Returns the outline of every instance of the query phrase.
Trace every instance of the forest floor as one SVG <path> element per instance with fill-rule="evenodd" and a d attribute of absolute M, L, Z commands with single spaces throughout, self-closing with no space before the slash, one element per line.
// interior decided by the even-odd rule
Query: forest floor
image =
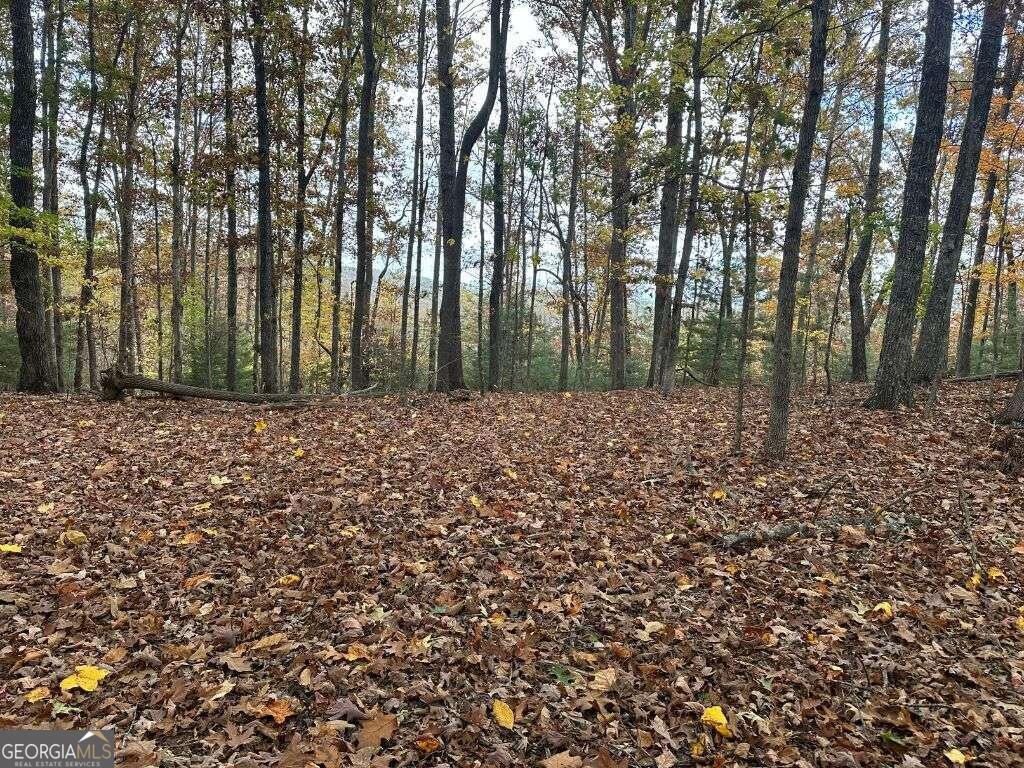
<path fill-rule="evenodd" d="M 150 399 L 103 405 L 92 398 L 0 398 L 0 727 L 115 727 L 123 765 L 206 766 L 543 766 L 549 768 L 652 766 L 1007 766 L 1024 764 L 1024 482 L 1002 473 L 993 441 L 987 384 L 944 387 L 938 407 L 888 414 L 857 408 L 861 391 L 846 387 L 833 399 L 795 403 L 790 462 L 766 466 L 757 456 L 765 415 L 762 392 L 752 392 L 747 454 L 731 456 L 733 392 L 700 388 L 664 400 L 650 393 L 502 395 L 464 403 L 424 396 L 407 408 L 392 398 L 353 400 L 294 410 Z M 729 534 L 772 529 L 781 522 L 804 523 L 796 536 L 729 546 Z"/>

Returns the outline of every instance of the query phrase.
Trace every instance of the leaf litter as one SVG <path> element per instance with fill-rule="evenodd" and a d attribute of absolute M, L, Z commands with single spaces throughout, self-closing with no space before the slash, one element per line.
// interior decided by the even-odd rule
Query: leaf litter
<path fill-rule="evenodd" d="M 407 408 L 394 399 L 346 401 L 344 407 L 262 412 L 240 406 L 137 399 L 112 407 L 86 399 L 0 397 L 0 660 L 0 727 L 115 727 L 125 765 L 258 766 L 544 765 L 549 768 L 634 766 L 1004 766 L 1024 762 L 1024 497 L 1022 481 L 1001 472 L 984 386 L 948 386 L 935 409 L 885 414 L 858 409 L 855 389 L 842 390 L 839 401 L 798 404 L 787 464 L 765 465 L 754 452 L 730 455 L 732 392 L 692 388 L 664 401 L 648 393 L 496 396 L 460 403 L 430 396 Z M 766 409 L 755 393 L 747 443 L 757 447 Z"/>

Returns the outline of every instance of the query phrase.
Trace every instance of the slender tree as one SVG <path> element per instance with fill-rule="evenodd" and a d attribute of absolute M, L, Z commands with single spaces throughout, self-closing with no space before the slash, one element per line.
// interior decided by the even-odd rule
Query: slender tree
<path fill-rule="evenodd" d="M 253 37 L 252 42 L 255 82 L 258 180 L 257 254 L 259 305 L 259 351 L 261 367 L 261 386 L 263 391 L 272 393 L 279 390 L 277 297 L 274 276 L 271 203 L 270 138 L 265 51 L 267 33 L 264 0 L 254 0 L 251 6 L 252 28 Z"/>
<path fill-rule="evenodd" d="M 879 39 L 876 51 L 872 135 L 868 173 L 864 189 L 863 200 L 862 223 L 857 249 L 848 271 L 848 292 L 850 312 L 851 342 L 851 380 L 856 381 L 867 381 L 867 330 L 864 314 L 863 278 L 871 252 L 878 209 L 878 197 L 881 162 L 885 123 L 885 99 L 892 0 L 882 0 L 879 28 Z"/>
<path fill-rule="evenodd" d="M 798 270 L 805 204 L 810 182 L 810 163 L 823 92 L 830 0 L 814 0 L 811 7 L 811 40 L 807 86 L 797 146 L 794 158 L 793 175 L 786 221 L 777 301 L 778 305 L 773 351 L 773 369 L 771 385 L 771 405 L 764 451 L 768 458 L 778 459 L 785 455 L 788 431 L 792 366 L 792 338 Z"/>

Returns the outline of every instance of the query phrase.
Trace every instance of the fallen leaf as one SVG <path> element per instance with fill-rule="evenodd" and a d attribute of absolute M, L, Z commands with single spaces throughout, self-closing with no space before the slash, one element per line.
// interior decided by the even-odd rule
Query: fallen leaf
<path fill-rule="evenodd" d="M 594 675 L 594 679 L 590 683 L 590 689 L 599 692 L 605 692 L 613 688 L 617 680 L 617 673 L 614 668 L 610 667 L 605 669 L 597 671 Z"/>
<path fill-rule="evenodd" d="M 18 554 L 22 552 L 22 546 L 18 544 L 7 543 L 5 544 L 0 544 L 0 553 Z"/>
<path fill-rule="evenodd" d="M 542 768 L 582 768 L 583 764 L 582 758 L 571 755 L 569 751 L 563 751 L 547 758 L 541 761 Z"/>
<path fill-rule="evenodd" d="M 371 747 L 379 747 L 382 741 L 392 737 L 398 726 L 397 716 L 390 714 L 386 714 L 375 710 L 369 714 L 363 722 L 357 737 L 358 748 Z"/>
<path fill-rule="evenodd" d="M 894 611 L 892 605 L 888 602 L 879 602 L 870 611 L 872 618 L 873 618 L 880 623 L 886 623 L 892 620 L 894 616 Z"/>
<path fill-rule="evenodd" d="M 25 700 L 34 703 L 50 697 L 51 693 L 47 686 L 38 686 L 25 694 Z"/>
<path fill-rule="evenodd" d="M 80 688 L 85 691 L 91 692 L 97 690 L 99 682 L 109 675 L 109 671 L 94 666 L 87 665 L 75 667 L 75 673 L 66 677 L 61 681 L 60 686 L 62 690 L 71 690 L 75 688 Z"/>
<path fill-rule="evenodd" d="M 964 765 L 972 759 L 969 755 L 956 748 L 951 748 L 944 751 L 943 754 L 953 765 Z"/>
<path fill-rule="evenodd" d="M 431 754 L 441 748 L 442 743 L 437 737 L 430 735 L 424 735 L 416 739 L 414 743 L 417 749 L 425 754 Z"/>
<path fill-rule="evenodd" d="M 732 738 L 732 733 L 728 725 L 728 721 L 721 706 L 716 705 L 705 708 L 701 716 L 701 722 L 706 725 L 710 726 L 723 737 Z"/>
<path fill-rule="evenodd" d="M 515 716 L 513 711 L 509 705 L 500 699 L 495 699 L 492 703 L 492 711 L 495 721 L 502 727 L 510 730 L 514 728 L 515 724 Z"/>
<path fill-rule="evenodd" d="M 59 538 L 59 543 L 66 546 L 84 546 L 87 542 L 87 536 L 81 531 L 71 529 L 63 532 Z"/>

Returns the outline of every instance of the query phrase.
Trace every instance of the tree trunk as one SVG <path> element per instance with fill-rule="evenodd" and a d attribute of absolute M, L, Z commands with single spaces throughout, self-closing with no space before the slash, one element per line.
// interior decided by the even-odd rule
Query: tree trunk
<path fill-rule="evenodd" d="M 175 95 L 173 107 L 173 141 L 171 171 L 172 195 L 172 239 L 171 248 L 172 294 L 171 317 L 172 350 L 171 361 L 171 381 L 181 382 L 183 363 L 182 329 L 184 280 L 183 203 L 181 156 L 182 105 L 184 88 L 183 71 L 183 40 L 188 30 L 188 7 L 183 0 L 178 0 L 174 51 L 175 69 Z"/>
<path fill-rule="evenodd" d="M 810 179 L 810 164 L 824 86 L 824 76 L 830 0 L 814 0 L 811 10 L 812 20 L 808 80 L 801 125 L 795 155 L 783 245 L 777 302 L 778 307 L 773 349 L 773 372 L 770 389 L 771 405 L 764 451 L 767 458 L 780 459 L 785 455 L 788 429 L 792 367 L 792 338 L 796 293 L 804 212 Z"/>
<path fill-rule="evenodd" d="M 253 51 L 255 86 L 258 175 L 257 252 L 259 304 L 258 316 L 260 347 L 261 379 L 260 384 L 263 392 L 273 393 L 278 391 L 278 344 L 277 299 L 274 275 L 271 204 L 270 141 L 265 54 L 266 31 L 264 0 L 256 0 L 251 9 L 253 25 Z"/>
<path fill-rule="evenodd" d="M 488 390 L 495 391 L 500 382 L 503 340 L 502 298 L 505 287 L 506 244 L 505 179 L 505 150 L 509 116 L 506 57 L 503 50 L 499 63 L 499 102 L 500 112 L 495 139 L 493 177 L 494 202 L 493 207 L 493 226 L 494 236 L 492 274 L 489 298 L 489 344 L 488 367 Z"/>
<path fill-rule="evenodd" d="M 302 17 L 301 41 L 293 52 L 294 62 L 297 74 L 296 171 L 297 177 L 293 240 L 293 271 L 289 382 L 289 392 L 296 393 L 301 390 L 301 350 L 303 275 L 305 252 L 305 217 L 306 195 L 309 178 L 306 168 L 305 148 L 306 138 L 306 69 L 308 37 L 308 7 L 303 4 Z"/>
<path fill-rule="evenodd" d="M 685 158 L 682 151 L 683 112 L 686 106 L 685 80 L 686 62 L 684 45 L 689 34 L 692 21 L 693 0 L 682 0 L 677 3 L 671 57 L 670 80 L 667 97 L 666 136 L 664 151 L 665 173 L 661 191 L 657 261 L 655 277 L 655 294 L 653 315 L 652 350 L 657 351 L 661 339 L 662 327 L 671 296 L 678 235 L 678 215 L 681 181 L 685 173 Z M 649 387 L 654 386 L 657 373 L 657 355 L 652 351 L 647 381 Z"/>
<path fill-rule="evenodd" d="M 691 68 L 693 83 L 691 160 L 683 244 L 672 294 L 670 314 L 662 323 L 660 340 L 655 346 L 658 362 L 657 382 L 662 393 L 668 395 L 674 388 L 676 364 L 685 288 L 696 234 L 702 160 L 703 156 L 703 124 L 701 59 L 705 24 L 705 0 L 699 0 L 695 36 L 692 55 Z"/>
<path fill-rule="evenodd" d="M 9 6 L 12 37 L 12 67 L 13 91 L 11 100 L 9 145 L 11 209 L 9 220 L 14 230 L 10 237 L 11 259 L 10 274 L 17 307 L 16 324 L 21 363 L 17 389 L 26 392 L 45 392 L 54 390 L 55 379 L 46 350 L 46 330 L 37 251 L 31 236 L 22 233 L 35 230 L 33 155 L 35 124 L 36 87 L 34 67 L 34 42 L 30 0 L 10 0 Z"/>
<path fill-rule="evenodd" d="M 332 288 L 331 341 L 331 362 L 330 385 L 332 391 L 337 392 L 341 391 L 341 302 L 343 275 L 344 237 L 344 214 L 348 191 L 347 157 L 348 149 L 348 128 L 350 108 L 350 81 L 353 58 L 350 50 L 346 55 L 340 95 L 340 110 L 339 145 L 337 169 L 337 192 L 334 211 L 334 256 Z M 351 32 L 353 3 L 347 1 L 345 9 L 345 29 Z M 352 35 L 346 33 L 346 39 L 350 39 Z"/>
<path fill-rule="evenodd" d="M 416 122 L 414 143 L 413 174 L 411 190 L 411 219 L 408 238 L 402 307 L 400 346 L 400 369 L 399 382 L 403 390 L 409 386 L 407 359 L 407 341 L 410 300 L 411 278 L 417 235 L 421 230 L 422 226 L 417 217 L 423 215 L 419 207 L 420 189 L 420 179 L 423 172 L 421 164 L 421 149 L 423 141 L 424 119 L 423 93 L 424 85 L 426 14 L 426 0 L 420 0 L 417 33 L 417 75 Z M 417 279 L 416 288 L 418 298 L 419 280 Z M 419 277 L 418 258 L 416 272 Z M 482 212 L 482 191 L 481 193 L 481 216 Z M 418 310 L 418 300 L 415 304 Z"/>
<path fill-rule="evenodd" d="M 437 0 L 437 29 L 439 116 L 439 166 L 441 219 L 443 231 L 444 281 L 440 313 L 437 389 L 444 391 L 464 388 L 460 315 L 462 241 L 469 160 L 474 146 L 488 121 L 497 94 L 499 70 L 507 36 L 510 0 L 490 0 L 490 53 L 487 88 L 485 100 L 466 128 L 457 155 L 455 143 L 455 93 L 453 64 L 455 45 L 455 36 L 449 0 Z"/>
<path fill-rule="evenodd" d="M 971 366 L 971 352 L 980 286 L 980 269 L 984 261 L 988 240 L 992 208 L 997 182 L 997 174 L 995 168 L 988 171 L 979 216 L 975 251 L 972 268 L 968 274 L 968 283 L 962 316 L 956 356 L 956 375 L 960 377 L 969 375 Z M 1019 44 L 1008 48 L 1002 92 L 1003 102 L 1000 112 L 1000 123 L 1005 123 L 1009 116 L 1013 93 L 1020 81 L 1024 65 L 1024 49 Z M 1002 142 L 996 141 L 996 154 L 1002 151 Z"/>
<path fill-rule="evenodd" d="M 233 61 L 233 25 L 231 11 L 231 0 L 223 0 L 222 33 L 224 76 L 223 94 L 224 110 L 225 197 L 227 228 L 227 289 L 226 304 L 227 326 L 227 354 L 226 369 L 227 389 L 234 391 L 238 389 L 237 318 L 238 271 L 237 252 L 238 248 L 237 235 L 235 176 L 235 167 L 237 151 L 234 122 Z"/>
<path fill-rule="evenodd" d="M 988 119 L 1007 10 L 1006 0 L 987 0 L 975 62 L 969 107 L 963 130 L 947 215 L 943 229 L 935 271 L 913 363 L 912 378 L 918 382 L 929 382 L 943 373 L 947 364 L 949 330 L 955 278 L 959 267 L 966 225 L 970 212 L 983 140 Z"/>
<path fill-rule="evenodd" d="M 881 158 L 885 119 L 885 95 L 892 0 L 882 0 L 879 39 L 876 55 L 872 137 L 868 174 L 864 192 L 863 221 L 856 253 L 848 269 L 848 292 L 850 311 L 851 337 L 851 380 L 856 381 L 867 381 L 867 359 L 866 355 L 867 333 L 864 314 L 863 278 L 871 252 L 876 217 Z"/>
<path fill-rule="evenodd" d="M 362 14 L 362 43 L 363 77 L 361 85 L 357 161 L 356 238 L 356 274 L 350 343 L 350 387 L 357 389 L 367 386 L 368 373 L 365 362 L 363 345 L 366 338 L 366 327 L 369 309 L 369 294 L 372 277 L 373 240 L 371 207 L 373 203 L 373 170 L 376 82 L 378 71 L 375 49 L 373 3 L 364 3 Z"/>
<path fill-rule="evenodd" d="M 929 0 L 925 47 L 914 138 L 909 158 L 894 267 L 894 275 L 874 392 L 864 405 L 871 408 L 895 409 L 899 404 L 913 404 L 910 376 L 911 343 L 928 231 L 928 217 L 932 184 L 942 132 L 950 65 L 950 51 L 953 10 L 952 0 Z"/>

